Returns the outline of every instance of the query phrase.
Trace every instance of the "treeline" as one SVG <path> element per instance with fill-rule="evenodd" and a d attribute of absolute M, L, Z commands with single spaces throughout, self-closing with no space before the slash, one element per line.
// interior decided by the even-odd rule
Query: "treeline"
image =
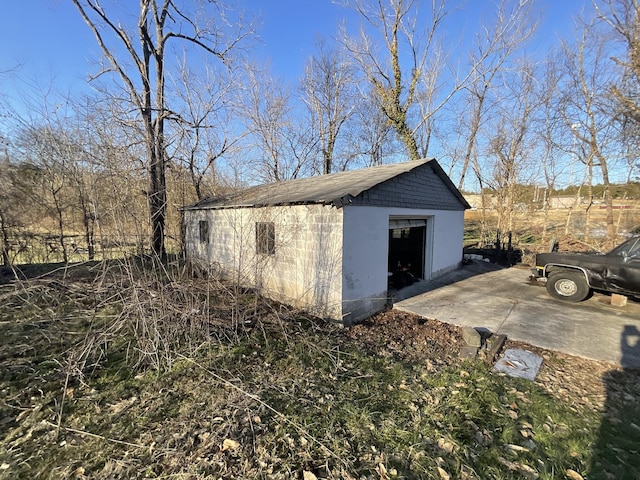
<path fill-rule="evenodd" d="M 623 184 L 613 184 L 609 185 L 609 191 L 613 199 L 636 200 L 640 200 L 640 182 L 630 182 Z M 592 193 L 595 198 L 604 199 L 606 194 L 606 186 L 602 184 L 597 184 L 592 186 Z M 574 185 L 555 191 L 559 195 L 565 195 L 572 196 L 578 194 L 579 186 Z"/>
<path fill-rule="evenodd" d="M 28 238 L 39 238 L 41 257 L 51 250 L 65 262 L 78 252 L 90 259 L 110 245 L 163 255 L 180 247 L 180 205 L 250 183 L 277 181 L 424 157 L 436 157 L 460 189 L 489 192 L 495 199 L 498 230 L 515 230 L 515 207 L 536 193 L 523 185 L 538 185 L 547 192 L 560 192 L 565 184 L 581 185 L 587 195 L 600 197 L 607 208 L 606 235 L 616 237 L 612 198 L 636 195 L 639 161 L 640 8 L 635 0 L 596 0 L 576 21 L 576 29 L 551 48 L 536 48 L 547 41 L 538 30 L 539 4 L 534 0 L 502 0 L 487 8 L 481 20 L 443 0 L 423 4 L 398 0 L 347 0 L 343 4 L 349 18 L 332 39 L 320 39 L 296 83 L 282 82 L 253 56 L 252 43 L 258 36 L 257 22 L 232 6 L 217 2 L 140 0 L 138 5 L 100 5 L 94 0 L 72 0 L 103 54 L 102 70 L 92 72 L 94 95 L 78 98 L 31 91 L 19 98 L 0 97 L 0 224 L 4 263 L 28 258 Z M 466 33 L 456 27 L 463 20 L 470 27 Z M 1 78 L 8 82 L 14 74 L 5 70 Z"/>
<path fill-rule="evenodd" d="M 575 196 L 579 195 L 583 197 L 587 195 L 589 191 L 581 185 L 573 185 L 562 188 L 554 188 L 549 190 L 545 187 L 537 185 L 515 185 L 516 195 L 521 202 L 526 203 L 541 202 L 546 198 L 554 196 Z M 608 188 L 610 194 L 613 199 L 640 201 L 640 182 L 630 182 L 621 184 L 611 183 Z M 605 185 L 600 183 L 591 186 L 590 195 L 596 200 L 601 200 L 605 198 L 607 189 Z M 481 193 L 488 196 L 493 195 L 494 191 L 490 188 L 484 188 Z M 474 195 L 474 192 L 463 192 L 467 195 Z"/>
<path fill-rule="evenodd" d="M 88 143 L 86 138 L 79 143 L 77 138 L 73 138 L 71 129 L 58 130 L 40 126 L 35 130 L 25 129 L 21 133 L 18 158 L 7 155 L 0 159 L 0 229 L 3 264 L 91 260 L 130 253 L 148 253 L 148 212 L 144 191 L 146 186 L 144 168 L 135 168 L 135 159 L 118 153 L 119 148 L 109 144 Z M 178 225 L 177 213 L 171 212 L 171 225 Z M 173 177 L 170 183 L 173 187 L 178 184 Z M 177 237 L 179 232 L 171 232 L 172 237 Z"/>

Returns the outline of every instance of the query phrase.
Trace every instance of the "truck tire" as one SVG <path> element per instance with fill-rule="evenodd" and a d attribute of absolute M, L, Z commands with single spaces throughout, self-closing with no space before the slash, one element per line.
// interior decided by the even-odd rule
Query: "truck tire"
<path fill-rule="evenodd" d="M 546 288 L 548 293 L 553 297 L 564 301 L 573 302 L 579 302 L 585 299 L 590 294 L 590 289 L 582 273 L 570 270 L 559 270 L 551 273 L 547 279 Z"/>

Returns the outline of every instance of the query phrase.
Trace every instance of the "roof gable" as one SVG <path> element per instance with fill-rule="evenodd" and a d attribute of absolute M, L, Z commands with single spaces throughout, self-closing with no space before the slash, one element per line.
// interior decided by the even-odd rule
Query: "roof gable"
<path fill-rule="evenodd" d="M 434 160 L 421 168 L 417 168 L 410 172 L 398 175 L 367 190 L 352 200 L 352 205 L 422 209 L 459 211 L 470 207 L 464 198 Z"/>
<path fill-rule="evenodd" d="M 272 206 L 279 205 L 306 204 L 323 204 L 341 207 L 352 202 L 354 198 L 369 190 L 394 178 L 424 166 L 429 165 L 441 180 L 452 195 L 459 201 L 462 208 L 469 208 L 468 204 L 434 158 L 373 167 L 350 171 L 273 183 L 251 187 L 230 195 L 222 197 L 211 197 L 184 208 L 185 210 Z"/>

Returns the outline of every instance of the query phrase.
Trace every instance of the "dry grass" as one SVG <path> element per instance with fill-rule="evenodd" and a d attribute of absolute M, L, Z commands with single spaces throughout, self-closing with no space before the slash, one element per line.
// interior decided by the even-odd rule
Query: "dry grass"
<path fill-rule="evenodd" d="M 597 205 L 592 207 L 588 217 L 584 209 L 551 209 L 546 213 L 541 210 L 522 210 L 514 211 L 514 225 L 512 233 L 513 246 L 523 251 L 523 262 L 528 263 L 535 253 L 548 250 L 552 239 L 559 241 L 561 251 L 597 251 L 606 252 L 619 243 L 630 233 L 640 233 L 640 202 L 627 202 L 631 208 L 614 210 L 614 225 L 618 236 L 613 239 L 606 239 L 606 212 Z M 465 245 L 490 245 L 495 242 L 498 220 L 494 210 L 467 210 L 465 214 Z M 507 234 L 503 232 L 502 242 L 506 244 Z"/>
<path fill-rule="evenodd" d="M 407 356 L 398 337 L 391 340 L 376 334 L 376 321 L 346 332 L 212 278 L 195 278 L 182 268 L 148 268 L 135 261 L 26 280 L 0 286 L 0 352 L 0 478 L 334 478 L 499 479 L 535 478 L 552 479 L 574 474 L 621 478 L 639 473 L 638 457 L 631 440 L 615 449 L 607 447 L 621 431 L 615 420 L 625 418 L 624 434 L 633 439 L 633 425 L 640 425 L 636 390 L 626 386 L 633 377 L 611 375 L 610 388 L 620 393 L 605 402 L 608 423 L 603 422 L 598 406 L 572 401 L 572 393 L 557 397 L 541 384 L 494 375 L 483 362 L 459 361 L 452 353 L 459 340 L 453 328 L 436 335 L 437 322 L 422 324 L 408 317 L 398 320 L 404 334 L 432 329 L 431 342 L 406 340 L 416 351 Z M 545 363 L 559 362 L 567 369 L 566 360 L 548 357 Z"/>

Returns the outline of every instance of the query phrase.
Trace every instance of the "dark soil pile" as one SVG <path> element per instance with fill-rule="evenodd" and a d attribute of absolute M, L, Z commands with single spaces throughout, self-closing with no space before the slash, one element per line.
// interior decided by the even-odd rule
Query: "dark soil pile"
<path fill-rule="evenodd" d="M 378 314 L 359 324 L 345 330 L 346 337 L 355 341 L 364 348 L 374 351 L 381 355 L 392 355 L 402 360 L 424 363 L 429 367 L 436 368 L 453 364 L 462 361 L 459 356 L 460 348 L 465 345 L 459 327 L 431 319 L 427 319 L 408 313 L 390 310 Z M 553 396 L 574 405 L 582 405 L 598 410 L 603 410 L 612 377 L 621 384 L 616 388 L 624 389 L 626 395 L 640 395 L 640 371 L 624 370 L 613 364 L 547 350 L 519 342 L 507 340 L 503 350 L 509 348 L 519 348 L 531 351 L 543 358 L 543 363 L 535 381 Z"/>

